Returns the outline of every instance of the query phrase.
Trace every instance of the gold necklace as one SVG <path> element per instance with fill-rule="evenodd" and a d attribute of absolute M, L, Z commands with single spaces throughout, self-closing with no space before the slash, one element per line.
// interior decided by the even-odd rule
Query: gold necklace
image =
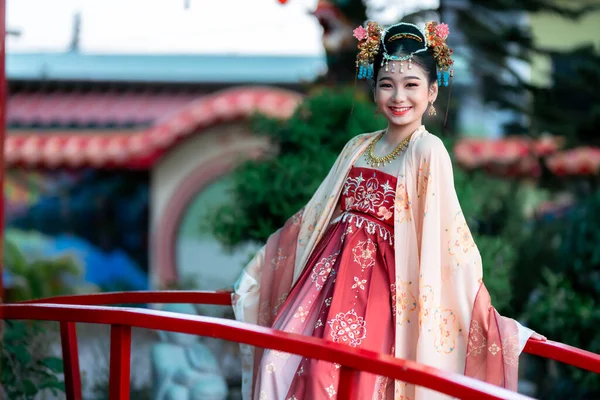
<path fill-rule="evenodd" d="M 407 148 L 410 141 L 411 135 L 406 138 L 401 142 L 398 145 L 391 153 L 385 156 L 381 157 L 375 156 L 374 151 L 375 146 L 383 136 L 386 132 L 382 132 L 380 136 L 373 141 L 369 146 L 365 155 L 365 159 L 368 164 L 372 167 L 377 167 L 384 166 L 392 161 L 397 158 L 399 154 Z"/>

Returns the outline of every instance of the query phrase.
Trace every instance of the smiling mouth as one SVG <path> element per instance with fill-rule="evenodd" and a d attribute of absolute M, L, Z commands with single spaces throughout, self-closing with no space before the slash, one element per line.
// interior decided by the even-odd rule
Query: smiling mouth
<path fill-rule="evenodd" d="M 397 116 L 400 116 L 405 114 L 413 108 L 411 107 L 388 107 L 389 109 L 392 113 L 393 114 Z"/>

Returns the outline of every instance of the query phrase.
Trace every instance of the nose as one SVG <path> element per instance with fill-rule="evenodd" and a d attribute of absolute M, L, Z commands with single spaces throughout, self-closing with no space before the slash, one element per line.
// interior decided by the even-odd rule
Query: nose
<path fill-rule="evenodd" d="M 395 90 L 393 94 L 392 99 L 394 103 L 401 103 L 402 101 L 406 99 L 406 95 L 403 90 L 402 90 L 399 89 Z"/>

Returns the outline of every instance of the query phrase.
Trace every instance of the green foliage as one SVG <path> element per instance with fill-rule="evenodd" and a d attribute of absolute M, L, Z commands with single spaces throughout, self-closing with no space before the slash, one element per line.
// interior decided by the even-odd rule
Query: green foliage
<path fill-rule="evenodd" d="M 522 19 L 529 13 L 552 13 L 574 20 L 600 8 L 600 4 L 595 0 L 568 2 L 561 0 L 534 0 L 530 1 L 508 0 L 483 2 L 471 0 L 468 7 L 452 8 L 456 13 L 456 25 L 465 39 L 470 51 L 461 53 L 467 60 L 471 67 L 472 74 L 482 85 L 484 100 L 501 108 L 513 110 L 532 117 L 534 124 L 528 127 L 516 122 L 507 126 L 511 133 L 539 134 L 544 132 L 543 120 L 536 118 L 542 110 L 549 117 L 547 121 L 553 132 L 557 127 L 552 120 L 569 118 L 571 125 L 576 118 L 570 110 L 565 110 L 565 104 L 571 104 L 574 110 L 579 108 L 552 88 L 551 92 L 531 85 L 523 74 L 519 72 L 515 60 L 530 63 L 534 54 L 555 57 L 561 53 L 539 47 L 534 41 L 530 25 Z M 565 90 L 571 97 L 576 93 L 593 91 L 593 81 L 573 79 L 576 71 L 564 71 L 565 83 Z M 600 69 L 594 59 L 594 52 L 589 49 L 578 55 L 581 62 L 591 68 L 597 76 Z M 533 94 L 538 104 L 533 111 L 526 99 Z M 555 94 L 548 99 L 548 94 Z M 568 54 L 566 58 L 573 59 Z"/>
<path fill-rule="evenodd" d="M 530 327 L 552 339 L 600 354 L 600 308 L 598 302 L 600 298 L 600 250 L 598 246 L 600 239 L 600 190 L 594 194 L 584 199 L 562 218 L 538 221 L 533 228 L 534 233 L 522 245 L 517 266 L 519 273 L 514 275 L 513 286 L 519 295 L 514 300 L 514 307 L 522 312 L 524 319 Z M 561 365 L 540 362 L 534 373 L 543 390 L 539 397 L 554 399 L 568 397 L 577 399 L 600 398 L 600 379 L 597 375 Z"/>
<path fill-rule="evenodd" d="M 600 85 L 600 56 L 595 50 L 593 46 L 587 46 L 570 52 L 552 54 L 554 65 L 552 77 L 553 84 L 552 88 L 541 88 L 533 90 L 534 110 L 534 124 L 540 132 L 546 131 L 567 138 L 568 142 L 572 144 L 584 143 L 588 145 L 600 145 L 600 138 L 597 133 L 597 128 L 600 124 L 600 93 L 597 89 Z"/>
<path fill-rule="evenodd" d="M 10 302 L 47 297 L 65 294 L 72 294 L 76 288 L 68 284 L 69 279 L 74 278 L 80 278 L 83 273 L 82 267 L 71 256 L 65 256 L 53 258 L 38 258 L 28 259 L 14 244 L 7 240 L 4 247 L 4 266 L 14 279 L 15 287 L 10 290 L 9 295 L 6 300 Z"/>
<path fill-rule="evenodd" d="M 256 132 L 270 136 L 274 145 L 278 148 L 277 156 L 262 160 L 245 163 L 233 173 L 233 201 L 216 209 L 205 223 L 205 227 L 222 243 L 230 248 L 245 242 L 265 242 L 269 235 L 282 226 L 288 218 L 306 204 L 328 172 L 340 151 L 350 138 L 362 133 L 384 128 L 384 121 L 374 117 L 374 107 L 371 101 L 361 98 L 354 98 L 353 90 L 325 89 L 309 97 L 289 120 L 283 121 L 257 117 L 254 126 Z"/>
<path fill-rule="evenodd" d="M 41 352 L 32 351 L 32 344 L 36 341 L 40 344 L 40 338 L 44 336 L 45 331 L 39 322 L 15 321 L 4 321 L 2 326 L 3 336 L 0 371 L 1 383 L 0 394 L 4 394 L 3 398 L 19 400 L 33 400 L 38 393 L 49 390 L 56 396 L 65 391 L 64 382 L 59 378 L 63 373 L 63 364 L 62 359 L 45 355 Z"/>
<path fill-rule="evenodd" d="M 38 393 L 49 390 L 56 395 L 64 391 L 64 382 L 60 379 L 63 372 L 63 360 L 48 355 L 47 324 L 35 321 L 3 321 L 2 326 L 3 339 L 0 360 L 0 375 L 2 384 L 0 392 L 6 399 L 25 400 L 33 399 Z M 83 270 L 70 256 L 51 259 L 28 259 L 11 241 L 5 240 L 4 266 L 11 275 L 15 285 L 9 292 L 6 300 L 11 302 L 72 293 L 73 288 L 67 283 L 69 278 L 81 276 Z"/>

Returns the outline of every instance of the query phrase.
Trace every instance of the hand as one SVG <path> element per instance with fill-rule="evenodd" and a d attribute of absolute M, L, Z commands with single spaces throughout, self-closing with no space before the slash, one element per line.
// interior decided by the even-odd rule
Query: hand
<path fill-rule="evenodd" d="M 538 334 L 540 333 L 534 332 L 531 336 L 530 338 L 534 340 L 543 341 L 547 341 L 547 338 L 545 336 Z"/>

